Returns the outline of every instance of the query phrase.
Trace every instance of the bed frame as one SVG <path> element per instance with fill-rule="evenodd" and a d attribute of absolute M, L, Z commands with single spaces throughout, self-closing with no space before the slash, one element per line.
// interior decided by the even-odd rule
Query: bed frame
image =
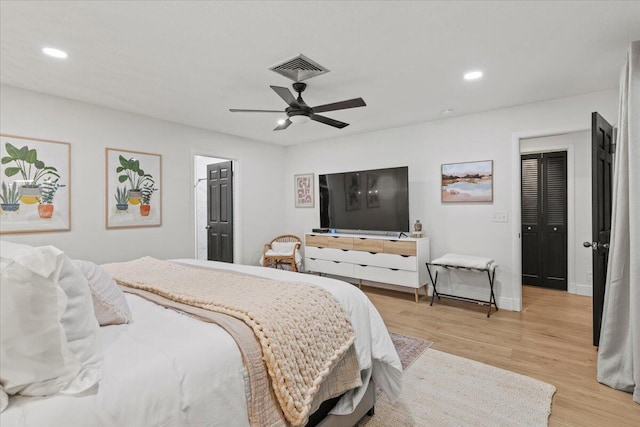
<path fill-rule="evenodd" d="M 316 412 L 310 416 L 309 421 L 305 427 L 354 427 L 365 415 L 374 416 L 375 394 L 375 386 L 372 380 L 371 380 L 360 402 L 351 414 L 341 415 L 328 414 L 342 396 L 337 397 L 324 402 Z"/>

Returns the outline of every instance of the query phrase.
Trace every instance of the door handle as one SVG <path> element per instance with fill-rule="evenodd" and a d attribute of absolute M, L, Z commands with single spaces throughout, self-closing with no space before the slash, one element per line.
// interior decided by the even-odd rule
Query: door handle
<path fill-rule="evenodd" d="M 208 230 L 212 228 L 211 227 L 210 225 L 206 225 L 208 226 L 204 226 L 206 227 L 204 228 Z"/>
<path fill-rule="evenodd" d="M 583 246 L 586 248 L 590 247 L 595 251 L 599 249 L 604 249 L 608 250 L 610 246 L 610 244 L 609 243 L 589 242 L 583 242 Z"/>

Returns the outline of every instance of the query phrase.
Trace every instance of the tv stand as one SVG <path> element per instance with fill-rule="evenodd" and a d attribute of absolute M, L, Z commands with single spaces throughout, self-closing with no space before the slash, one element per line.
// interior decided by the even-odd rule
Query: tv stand
<path fill-rule="evenodd" d="M 400 239 L 395 236 L 383 236 L 359 234 L 326 234 L 306 233 L 305 238 L 305 267 L 307 271 L 358 279 L 361 284 L 363 280 L 401 286 L 414 289 L 415 302 L 418 302 L 419 296 L 418 292 L 420 288 L 425 287 L 425 296 L 427 293 L 428 277 L 426 264 L 430 259 L 429 239 L 425 237 L 421 238 L 412 238 L 408 237 Z"/>

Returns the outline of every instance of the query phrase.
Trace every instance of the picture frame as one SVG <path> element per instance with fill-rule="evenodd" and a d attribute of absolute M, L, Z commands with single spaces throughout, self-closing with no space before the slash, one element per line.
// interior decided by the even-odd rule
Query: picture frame
<path fill-rule="evenodd" d="M 315 199 L 314 194 L 314 173 L 308 173 L 306 174 L 299 174 L 294 176 L 295 196 L 295 208 L 313 208 Z"/>
<path fill-rule="evenodd" d="M 110 229 L 115 229 L 162 226 L 162 158 L 160 154 L 112 148 L 105 148 L 105 228 Z"/>
<path fill-rule="evenodd" d="M 476 161 L 445 164 L 441 164 L 441 202 L 446 203 L 493 202 L 493 160 L 486 160 L 482 161 Z"/>
<path fill-rule="evenodd" d="M 345 209 L 347 211 L 357 210 L 361 209 L 361 187 L 360 172 L 354 172 L 345 174 L 345 182 L 344 182 L 346 202 Z"/>
<path fill-rule="evenodd" d="M 0 234 L 30 233 L 69 231 L 71 227 L 71 144 L 67 142 L 5 134 L 0 134 L 0 156 L 2 160 L 0 167 Z"/>

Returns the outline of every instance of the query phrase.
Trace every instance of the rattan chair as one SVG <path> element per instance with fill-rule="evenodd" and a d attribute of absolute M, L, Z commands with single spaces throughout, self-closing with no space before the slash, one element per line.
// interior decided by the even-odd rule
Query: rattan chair
<path fill-rule="evenodd" d="M 285 265 L 289 265 L 292 271 L 297 272 L 298 270 L 296 256 L 301 246 L 301 239 L 294 235 L 282 235 L 275 238 L 269 243 L 264 245 L 262 261 L 262 265 L 266 267 L 282 268 Z"/>

